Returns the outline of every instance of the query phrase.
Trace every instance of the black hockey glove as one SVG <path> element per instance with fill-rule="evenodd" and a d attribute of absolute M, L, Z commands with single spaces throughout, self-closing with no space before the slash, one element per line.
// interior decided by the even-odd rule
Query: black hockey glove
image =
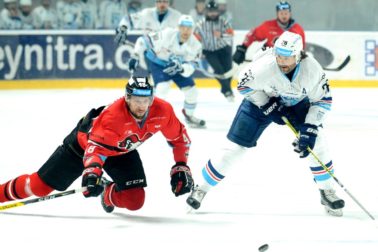
<path fill-rule="evenodd" d="M 194 184 L 190 169 L 184 162 L 177 162 L 172 168 L 170 174 L 171 178 L 171 182 L 170 182 L 172 190 L 176 197 L 184 194 L 190 192 Z"/>
<path fill-rule="evenodd" d="M 247 47 L 243 45 L 238 45 L 236 48 L 236 50 L 233 56 L 233 60 L 236 64 L 240 64 L 245 61 L 246 51 L 247 51 Z"/>
<path fill-rule="evenodd" d="M 126 43 L 127 39 L 127 28 L 126 26 L 122 26 L 117 28 L 116 29 L 116 35 L 114 39 L 114 40 L 118 45 L 122 45 Z"/>
<path fill-rule="evenodd" d="M 292 117 L 289 110 L 290 109 L 285 106 L 280 104 L 279 102 L 279 98 L 275 97 L 271 97 L 268 103 L 259 108 L 265 116 L 269 117 L 270 120 L 280 125 L 284 125 L 286 123 L 282 120 L 282 116 L 284 116 L 290 120 Z"/>
<path fill-rule="evenodd" d="M 87 187 L 87 190 L 82 193 L 86 197 L 95 197 L 99 196 L 102 192 L 104 188 L 103 184 L 101 183 L 101 179 L 103 172 L 101 168 L 97 167 L 89 167 L 84 170 L 82 177 L 82 187 Z"/>
<path fill-rule="evenodd" d="M 129 59 L 128 64 L 128 70 L 131 72 L 135 71 L 137 69 L 139 62 L 139 60 L 135 58 L 133 58 L 133 57 Z"/>
<path fill-rule="evenodd" d="M 300 154 L 300 158 L 304 158 L 308 156 L 309 155 L 308 146 L 312 151 L 314 147 L 318 133 L 318 127 L 314 125 L 304 123 L 300 128 L 299 131 L 299 138 L 295 141 L 293 143 L 295 153 L 296 152 Z"/>
<path fill-rule="evenodd" d="M 184 71 L 181 64 L 180 60 L 176 59 L 172 59 L 163 70 L 163 72 L 171 76 L 181 73 Z"/>

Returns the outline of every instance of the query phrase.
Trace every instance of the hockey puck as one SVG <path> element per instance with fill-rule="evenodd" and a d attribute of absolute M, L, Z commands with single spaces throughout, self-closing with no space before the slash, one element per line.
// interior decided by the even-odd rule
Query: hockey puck
<path fill-rule="evenodd" d="M 258 248 L 259 252 L 264 252 L 268 250 L 269 246 L 268 244 L 265 244 L 263 245 Z"/>

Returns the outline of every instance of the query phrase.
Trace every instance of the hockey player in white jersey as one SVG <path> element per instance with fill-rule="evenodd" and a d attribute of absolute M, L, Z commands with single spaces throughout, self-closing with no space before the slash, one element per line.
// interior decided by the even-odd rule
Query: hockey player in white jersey
<path fill-rule="evenodd" d="M 342 217 L 342 209 L 344 205 L 344 201 L 336 196 L 334 188 L 334 182 L 332 178 L 308 152 L 307 147 L 311 147 L 332 174 L 333 166 L 322 131 L 322 124 L 326 114 L 331 108 L 332 98 L 326 76 L 318 62 L 313 58 L 304 54 L 301 36 L 290 32 L 286 31 L 276 41 L 273 48 L 268 49 L 259 55 L 241 71 L 238 81 L 238 91 L 245 97 L 237 112 L 227 136 L 229 144 L 220 151 L 219 155 L 209 159 L 202 171 L 201 181 L 193 190 L 186 202 L 193 208 L 198 209 L 206 193 L 223 179 L 234 163 L 248 148 L 255 147 L 257 141 L 265 129 L 273 122 L 284 126 L 283 116 L 289 119 L 299 132 L 299 138 L 294 143 L 294 150 L 299 153 L 300 158 L 307 158 L 313 175 L 321 194 L 321 203 L 329 214 Z"/>
<path fill-rule="evenodd" d="M 141 56 L 145 57 L 147 65 L 151 72 L 156 88 L 156 95 L 162 98 L 165 98 L 170 88 L 172 81 L 178 86 L 185 96 L 184 107 L 182 111 L 189 126 L 196 127 L 204 127 L 206 122 L 193 116 L 197 103 L 198 92 L 192 77 L 195 70 L 195 66 L 198 62 L 202 49 L 201 43 L 194 37 L 193 33 L 194 23 L 192 18 L 188 15 L 182 15 L 178 22 L 178 29 L 167 28 L 159 32 L 153 32 L 138 38 L 136 42 L 134 54 L 129 61 L 129 71 L 135 71 Z"/>
<path fill-rule="evenodd" d="M 169 6 L 169 0 L 156 0 L 156 7 L 146 8 L 139 12 L 135 13 L 131 13 L 123 17 L 116 30 L 117 34 L 115 40 L 118 44 L 125 44 L 126 40 L 126 36 L 122 35 L 127 32 L 127 29 L 132 30 L 141 30 L 146 33 L 154 31 L 160 31 L 168 27 L 172 28 L 176 28 L 178 21 L 181 16 L 180 12 L 170 7 Z"/>

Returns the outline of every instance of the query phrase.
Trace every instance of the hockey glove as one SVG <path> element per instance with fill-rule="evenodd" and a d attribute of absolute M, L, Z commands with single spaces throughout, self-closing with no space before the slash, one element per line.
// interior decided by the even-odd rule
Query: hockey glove
<path fill-rule="evenodd" d="M 114 40 L 118 45 L 122 45 L 126 43 L 127 39 L 127 28 L 126 26 L 122 26 L 117 28 L 116 29 L 116 35 L 114 39 Z"/>
<path fill-rule="evenodd" d="M 283 105 L 279 104 L 279 99 L 276 97 L 272 97 L 268 102 L 268 103 L 261 107 L 260 108 L 262 112 L 265 116 L 269 117 L 270 120 L 280 125 L 284 125 L 286 123 L 281 119 L 283 115 L 289 119 L 289 117 L 292 118 L 289 115 L 289 109 Z"/>
<path fill-rule="evenodd" d="M 131 72 L 135 71 L 137 69 L 139 62 L 139 60 L 135 58 L 133 58 L 133 57 L 129 59 L 128 64 L 128 71 Z"/>
<path fill-rule="evenodd" d="M 304 158 L 308 156 L 310 152 L 308 150 L 309 147 L 312 150 L 314 148 L 318 132 L 317 126 L 305 123 L 300 127 L 299 134 L 299 138 L 295 141 L 293 143 L 295 153 L 296 152 L 300 154 L 300 158 Z"/>
<path fill-rule="evenodd" d="M 172 59 L 166 66 L 163 70 L 163 72 L 171 76 L 181 73 L 184 71 L 182 67 L 181 63 L 179 59 Z"/>
<path fill-rule="evenodd" d="M 236 64 L 240 64 L 245 61 L 245 57 L 247 49 L 247 47 L 243 45 L 238 45 L 236 48 L 236 50 L 233 56 L 233 60 Z"/>
<path fill-rule="evenodd" d="M 184 194 L 190 192 L 192 188 L 194 183 L 192 177 L 190 169 L 184 162 L 177 162 L 172 168 L 170 174 L 171 178 L 171 182 L 170 182 L 172 190 L 176 197 Z"/>
<path fill-rule="evenodd" d="M 104 188 L 101 182 L 101 178 L 103 173 L 101 168 L 97 167 L 89 167 L 84 170 L 82 177 L 82 187 L 87 187 L 87 190 L 82 193 L 86 197 L 95 197 L 99 196 L 102 192 Z"/>

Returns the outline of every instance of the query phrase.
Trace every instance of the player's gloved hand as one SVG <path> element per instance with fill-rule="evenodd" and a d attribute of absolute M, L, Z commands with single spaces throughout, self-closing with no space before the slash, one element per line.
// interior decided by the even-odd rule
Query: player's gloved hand
<path fill-rule="evenodd" d="M 289 117 L 291 117 L 289 113 L 289 109 L 285 106 L 280 104 L 278 98 L 276 97 L 272 97 L 268 102 L 268 103 L 259 108 L 261 109 L 261 110 L 264 115 L 270 118 L 270 120 L 280 125 L 284 125 L 286 123 L 282 120 L 282 116 Z"/>
<path fill-rule="evenodd" d="M 239 64 L 245 61 L 245 57 L 247 49 L 247 47 L 243 45 L 238 45 L 236 48 L 236 50 L 233 56 L 233 61 L 238 64 Z"/>
<path fill-rule="evenodd" d="M 101 168 L 97 167 L 89 167 L 84 170 L 82 177 L 82 187 L 87 187 L 87 190 L 82 193 L 86 197 L 95 197 L 99 196 L 102 192 L 104 188 L 103 184 L 101 183 L 101 179 L 103 172 Z"/>
<path fill-rule="evenodd" d="M 178 73 L 182 73 L 184 71 L 182 67 L 182 65 L 179 59 L 173 58 L 175 59 L 171 59 L 170 61 L 163 70 L 163 72 L 167 74 L 172 76 L 178 74 Z"/>
<path fill-rule="evenodd" d="M 127 27 L 123 25 L 124 26 L 121 26 L 117 28 L 116 29 L 116 35 L 114 39 L 115 42 L 119 45 L 125 44 L 127 40 Z"/>
<path fill-rule="evenodd" d="M 176 197 L 184 194 L 190 192 L 194 184 L 190 169 L 184 162 L 177 162 L 172 168 L 170 174 L 171 178 L 171 182 L 170 182 L 172 190 Z"/>
<path fill-rule="evenodd" d="M 133 57 L 131 57 L 128 62 L 128 70 L 131 72 L 135 71 L 137 69 L 139 62 L 139 60 Z"/>
<path fill-rule="evenodd" d="M 297 140 L 293 142 L 294 150 L 295 152 L 299 153 L 300 157 L 300 158 L 304 158 L 308 156 L 309 155 L 308 146 L 311 150 L 314 148 L 316 140 L 318 133 L 318 127 L 314 125 L 305 123 L 301 126 L 300 127 L 299 132 L 299 136 Z"/>

